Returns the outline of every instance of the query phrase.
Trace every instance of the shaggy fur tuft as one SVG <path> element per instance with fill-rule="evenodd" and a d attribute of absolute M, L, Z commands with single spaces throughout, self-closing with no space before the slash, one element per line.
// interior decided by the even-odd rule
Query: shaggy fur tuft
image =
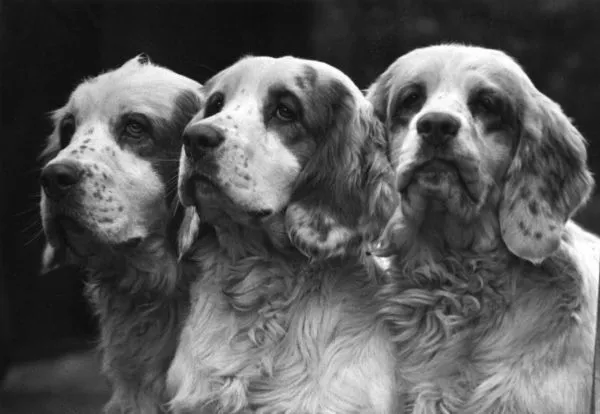
<path fill-rule="evenodd" d="M 199 275 L 192 288 L 192 309 L 184 327 L 177 352 L 168 374 L 168 384 L 173 396 L 170 406 L 176 413 L 191 412 L 277 414 L 282 413 L 391 414 L 396 412 L 395 377 L 391 343 L 386 329 L 374 319 L 377 308 L 373 299 L 383 277 L 372 258 L 365 254 L 366 244 L 377 236 L 391 216 L 397 196 L 391 185 L 392 172 L 386 158 L 381 125 L 357 87 L 342 73 L 323 63 L 292 58 L 247 57 L 207 82 L 207 105 L 186 129 L 187 140 L 180 164 L 180 194 L 182 201 L 196 206 L 202 222 L 214 224 L 215 232 L 200 238 L 183 259 L 184 271 Z M 217 146 L 198 148 L 208 135 L 223 137 Z"/>
<path fill-rule="evenodd" d="M 406 394 L 404 413 L 518 414 L 525 413 L 583 414 L 589 411 L 596 318 L 600 240 L 568 220 L 587 197 L 592 186 L 583 139 L 556 104 L 536 90 L 519 66 L 503 53 L 475 47 L 445 45 L 418 49 L 398 59 L 371 88 L 368 95 L 387 127 L 403 201 L 384 232 L 378 252 L 392 257 L 387 283 L 378 293 L 381 319 L 389 328 L 396 347 L 399 388 Z M 433 112 L 440 119 L 452 119 L 459 126 L 451 136 L 426 136 L 419 122 Z M 421 82 L 421 88 L 405 101 L 410 92 L 401 88 Z"/>
<path fill-rule="evenodd" d="M 100 321 L 100 348 L 103 354 L 103 371 L 112 383 L 113 393 L 103 412 L 113 414 L 131 413 L 148 414 L 164 412 L 168 397 L 165 391 L 165 375 L 175 350 L 181 322 L 188 307 L 189 284 L 178 271 L 175 239 L 181 215 L 168 205 L 176 206 L 174 198 L 181 134 L 185 125 L 197 111 L 201 102 L 200 84 L 149 62 L 147 57 L 136 57 L 119 68 L 82 82 L 72 93 L 67 104 L 53 113 L 55 128 L 42 155 L 46 163 L 42 173 L 42 201 L 40 207 L 47 242 L 43 263 L 45 270 L 66 263 L 78 264 L 88 272 L 87 295 Z"/>

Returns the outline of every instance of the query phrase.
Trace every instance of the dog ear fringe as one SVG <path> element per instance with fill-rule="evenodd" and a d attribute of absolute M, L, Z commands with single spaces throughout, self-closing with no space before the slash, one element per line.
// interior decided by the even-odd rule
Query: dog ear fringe
<path fill-rule="evenodd" d="M 521 136 L 514 158 L 508 170 L 499 211 L 499 218 L 502 237 L 509 250 L 517 256 L 536 264 L 540 263 L 558 249 L 566 222 L 588 198 L 595 183 L 587 166 L 587 157 L 585 141 L 557 104 L 534 89 L 527 98 Z"/>
<path fill-rule="evenodd" d="M 291 242 L 308 257 L 321 260 L 355 253 L 377 238 L 394 211 L 397 201 L 397 194 L 393 189 L 393 172 L 387 156 L 386 142 L 382 124 L 375 116 L 371 107 L 366 101 L 358 101 L 346 90 L 332 95 L 343 102 L 331 103 L 334 109 L 330 111 L 335 117 L 314 157 L 305 168 L 300 184 L 296 189 L 286 212 L 286 225 Z M 334 89 L 346 88 L 339 85 Z"/>

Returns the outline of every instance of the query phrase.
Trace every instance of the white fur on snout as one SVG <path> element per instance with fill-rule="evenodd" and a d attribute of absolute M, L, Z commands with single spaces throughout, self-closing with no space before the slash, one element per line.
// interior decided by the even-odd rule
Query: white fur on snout
<path fill-rule="evenodd" d="M 48 206 L 49 202 L 46 198 L 42 206 L 42 216 L 49 220 L 49 211 L 58 214 L 62 213 L 75 219 L 94 233 L 101 240 L 111 243 L 123 242 L 135 237 L 147 237 L 150 223 L 157 218 L 152 216 L 163 207 L 157 204 L 157 200 L 163 201 L 164 186 L 149 162 L 120 147 L 110 132 L 107 121 L 95 120 L 79 126 L 69 145 L 62 150 L 48 165 L 56 164 L 66 161 L 75 162 L 81 171 L 81 178 L 78 184 L 58 206 Z"/>
<path fill-rule="evenodd" d="M 229 197 L 242 208 L 248 210 L 264 210 L 279 211 L 288 203 L 295 180 L 301 169 L 301 165 L 295 155 L 283 144 L 283 140 L 276 129 L 266 127 L 263 121 L 263 117 L 258 108 L 258 104 L 248 99 L 231 102 L 228 108 L 218 115 L 207 120 L 206 124 L 217 128 L 225 135 L 225 140 L 215 152 L 216 160 L 218 166 L 217 179 Z"/>

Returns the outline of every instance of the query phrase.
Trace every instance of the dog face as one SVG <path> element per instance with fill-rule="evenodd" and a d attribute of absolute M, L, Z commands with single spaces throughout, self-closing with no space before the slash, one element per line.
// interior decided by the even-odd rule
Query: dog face
<path fill-rule="evenodd" d="M 537 90 L 516 62 L 500 51 L 457 45 L 442 45 L 415 50 L 401 57 L 371 86 L 368 95 L 378 114 L 384 121 L 389 135 L 393 162 L 397 172 L 397 189 L 403 193 L 403 211 L 410 213 L 414 194 L 466 222 L 482 217 L 482 209 L 499 209 L 498 216 L 502 237 L 510 250 L 518 256 L 537 263 L 557 249 L 564 223 L 588 196 L 593 181 L 586 167 L 586 154 L 584 140 L 557 105 Z"/>
<path fill-rule="evenodd" d="M 187 123 L 200 107 L 200 85 L 167 69 L 152 64 L 142 55 L 127 62 L 121 67 L 83 82 L 74 90 L 65 106 L 54 112 L 53 118 L 55 126 L 42 157 L 48 160 L 41 174 L 42 195 L 41 202 L 41 216 L 48 243 L 44 259 L 44 267 L 49 268 L 66 253 L 75 257 L 93 254 L 99 249 L 134 245 L 152 234 L 165 234 L 168 220 L 167 193 L 169 186 L 174 189 L 181 133 Z"/>
<path fill-rule="evenodd" d="M 372 108 L 349 78 L 336 69 L 324 63 L 293 58 L 247 57 L 219 73 L 205 84 L 206 104 L 184 131 L 184 149 L 181 155 L 179 189 L 183 205 L 195 205 L 205 219 L 214 220 L 214 215 L 225 215 L 230 219 L 244 224 L 267 219 L 284 212 L 286 225 L 292 240 L 301 251 L 311 256 L 333 256 L 342 253 L 348 245 L 363 239 L 384 221 L 393 204 L 394 191 L 389 186 L 390 169 L 386 157 L 381 125 L 372 113 Z"/>

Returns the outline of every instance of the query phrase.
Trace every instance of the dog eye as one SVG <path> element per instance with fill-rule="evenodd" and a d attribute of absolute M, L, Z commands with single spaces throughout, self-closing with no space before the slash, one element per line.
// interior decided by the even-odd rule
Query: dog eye
<path fill-rule="evenodd" d="M 61 120 L 59 128 L 59 135 L 61 148 L 65 148 L 69 143 L 71 139 L 74 134 L 76 128 L 74 115 L 68 114 Z"/>
<path fill-rule="evenodd" d="M 150 125 L 147 119 L 144 115 L 135 113 L 133 114 L 129 114 L 125 120 L 121 135 L 121 139 L 127 142 L 134 144 L 142 143 L 148 141 L 145 139 L 150 138 Z"/>
<path fill-rule="evenodd" d="M 285 122 L 292 122 L 296 120 L 296 115 L 294 111 L 288 106 L 282 103 L 279 103 L 276 108 L 275 110 L 275 114 L 278 119 Z"/>
<path fill-rule="evenodd" d="M 472 112 L 480 115 L 487 116 L 497 116 L 502 115 L 504 110 L 504 106 L 503 101 L 499 97 L 492 93 L 488 92 L 481 92 L 475 95 L 470 105 Z"/>
<path fill-rule="evenodd" d="M 130 120 L 126 125 L 125 130 L 126 133 L 129 137 L 134 138 L 139 138 L 144 133 L 145 129 L 143 125 L 141 123 L 134 120 Z"/>
<path fill-rule="evenodd" d="M 401 106 L 404 108 L 411 108 L 417 105 L 421 99 L 421 93 L 417 91 L 413 91 L 406 96 L 401 100 Z"/>
<path fill-rule="evenodd" d="M 479 100 L 478 104 L 483 113 L 490 114 L 497 114 L 500 110 L 500 104 L 498 100 L 490 96 L 481 96 Z"/>
<path fill-rule="evenodd" d="M 224 103 L 225 98 L 223 94 L 218 92 L 209 97 L 206 105 L 204 117 L 207 118 L 216 114 L 222 110 Z"/>

